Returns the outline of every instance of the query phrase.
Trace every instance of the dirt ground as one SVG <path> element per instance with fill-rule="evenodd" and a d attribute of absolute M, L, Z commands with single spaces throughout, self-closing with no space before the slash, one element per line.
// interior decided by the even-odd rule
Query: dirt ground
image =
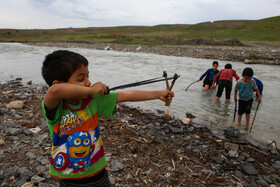
<path fill-rule="evenodd" d="M 115 159 L 120 159 L 124 161 L 126 166 L 122 172 L 131 174 L 133 178 L 129 179 L 131 184 L 139 183 L 141 185 L 156 186 L 231 186 L 233 184 L 221 174 L 217 174 L 213 176 L 211 165 L 207 164 L 207 162 L 203 162 L 203 155 L 189 150 L 188 151 L 184 150 L 188 143 L 193 140 L 186 141 L 182 135 L 169 134 L 165 134 L 166 138 L 165 141 L 154 136 L 142 135 L 130 127 L 131 125 L 127 123 L 123 123 L 120 118 L 106 118 L 102 120 L 102 124 L 105 128 L 103 135 L 103 141 L 106 147 L 106 151 L 113 155 Z M 132 118 L 142 119 L 151 116 L 142 113 L 136 109 L 132 109 L 123 105 L 119 111 L 121 116 L 128 116 Z M 151 171 L 151 173 L 147 175 L 147 171 Z M 111 175 L 116 175 L 113 171 Z M 123 180 L 126 181 L 125 177 Z"/>
<path fill-rule="evenodd" d="M 108 170 L 112 184 L 116 186 L 123 186 L 127 185 L 132 186 L 231 186 L 232 182 L 225 178 L 222 174 L 212 169 L 210 164 L 204 161 L 204 155 L 184 149 L 192 140 L 187 140 L 183 138 L 189 134 L 185 130 L 185 135 L 181 133 L 177 135 L 172 133 L 163 133 L 154 130 L 153 135 L 138 133 L 142 127 L 137 125 L 140 121 L 146 123 L 154 123 L 162 118 L 154 114 L 146 114 L 137 109 L 128 107 L 124 105 L 120 105 L 117 110 L 114 118 L 104 117 L 99 120 L 106 155 L 110 158 Z M 1 158 L 1 169 L 4 170 L 8 168 L 16 166 L 21 167 L 26 167 L 33 171 L 38 175 L 43 177 L 43 173 L 36 172 L 35 165 L 30 165 L 30 160 L 25 156 L 27 151 L 34 151 L 48 159 L 50 152 L 44 149 L 45 145 L 41 146 L 34 144 L 25 144 L 23 152 L 19 145 L 18 148 L 12 146 L 16 143 L 13 138 L 8 136 L 5 137 L 4 130 L 1 130 L 0 137 L 5 143 L 0 148 L 7 151 Z M 44 120 L 41 110 L 41 99 L 35 97 L 31 100 L 25 100 L 23 109 L 17 109 L 17 113 L 26 115 L 24 124 L 19 117 L 18 119 L 6 114 L 2 111 L 0 117 L 0 124 L 7 122 L 11 122 L 16 126 L 20 125 L 29 128 L 33 128 L 39 126 Z M 20 97 L 0 93 L 1 103 L 1 108 L 12 101 L 18 100 Z M 115 171 L 111 168 L 112 162 L 117 160 L 122 162 L 125 166 L 119 171 Z M 35 137 L 20 134 L 16 136 L 21 140 L 26 141 L 31 140 L 35 142 Z M 17 176 L 11 176 L 5 180 L 11 186 L 16 186 L 14 182 Z M 48 184 L 56 184 L 54 179 L 48 179 Z M 10 90 L 4 88 L 3 92 Z M 46 145 L 52 142 L 45 142 Z"/>
<path fill-rule="evenodd" d="M 171 56 L 177 56 L 199 58 L 241 62 L 249 64 L 261 64 L 276 65 L 280 65 L 280 50 L 279 46 L 244 46 L 237 40 L 230 40 L 222 42 L 221 43 L 212 41 L 204 40 L 189 40 L 183 45 L 132 45 L 111 43 L 101 44 L 95 43 L 75 42 L 45 43 L 34 43 L 28 45 L 43 46 L 59 47 L 68 48 L 84 48 L 102 50 L 106 48 L 110 50 L 126 52 L 148 53 Z M 161 41 L 160 37 L 158 41 Z"/>

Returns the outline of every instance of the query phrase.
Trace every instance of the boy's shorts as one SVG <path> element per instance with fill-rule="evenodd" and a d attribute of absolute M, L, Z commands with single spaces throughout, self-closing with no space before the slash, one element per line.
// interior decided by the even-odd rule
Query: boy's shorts
<path fill-rule="evenodd" d="M 239 98 L 238 105 L 239 105 L 238 108 L 238 115 L 243 115 L 244 113 L 246 114 L 250 114 L 253 101 L 253 99 L 247 100 L 248 101 L 240 100 Z"/>
<path fill-rule="evenodd" d="M 59 180 L 60 186 L 61 187 L 90 187 L 94 186 L 99 187 L 109 187 L 111 186 L 108 175 L 107 171 L 104 168 L 101 172 L 96 175 L 92 177 L 81 179 L 69 179 Z"/>
<path fill-rule="evenodd" d="M 204 80 L 203 83 L 203 88 L 205 85 L 209 85 L 209 87 L 211 87 L 213 82 L 213 79 L 212 81 L 210 80 Z"/>
<path fill-rule="evenodd" d="M 230 96 L 232 88 L 232 82 L 227 80 L 220 80 L 219 82 L 217 94 L 216 95 L 217 97 L 221 97 L 224 89 L 225 88 L 226 92 L 225 90 L 226 99 L 230 99 Z"/>

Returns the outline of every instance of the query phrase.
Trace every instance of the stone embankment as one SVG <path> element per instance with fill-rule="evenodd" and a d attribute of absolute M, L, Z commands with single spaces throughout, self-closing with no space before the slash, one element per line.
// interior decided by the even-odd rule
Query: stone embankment
<path fill-rule="evenodd" d="M 140 45 L 131 45 L 117 44 L 113 43 L 109 44 L 81 43 L 77 42 L 73 43 L 69 42 L 53 43 L 35 43 L 29 45 L 43 46 L 47 46 L 69 48 L 85 48 L 101 50 L 112 50 L 126 52 L 136 52 L 157 54 L 161 55 L 174 56 L 181 56 L 198 58 L 211 59 L 221 60 L 226 61 L 230 61 L 243 62 L 249 64 L 261 64 L 276 65 L 280 65 L 280 47 L 264 46 L 223 46 L 201 45 Z"/>
<path fill-rule="evenodd" d="M 184 120 L 175 119 L 161 111 L 144 111 L 140 109 L 128 107 L 124 105 L 118 105 L 115 116 L 111 118 L 100 118 L 100 129 L 103 139 L 107 160 L 109 164 L 108 171 L 111 183 L 115 186 L 253 186 L 280 186 L 280 153 L 275 143 L 265 145 L 252 139 L 247 135 L 232 127 L 222 130 L 216 129 L 208 125 L 193 123 L 191 114 L 187 114 Z M 46 122 L 41 111 L 41 101 L 47 87 L 39 85 L 24 85 L 20 79 L 0 84 L 0 187 L 17 186 L 38 186 L 43 187 L 58 186 L 58 182 L 48 175 L 49 157 L 51 150 L 51 140 Z"/>

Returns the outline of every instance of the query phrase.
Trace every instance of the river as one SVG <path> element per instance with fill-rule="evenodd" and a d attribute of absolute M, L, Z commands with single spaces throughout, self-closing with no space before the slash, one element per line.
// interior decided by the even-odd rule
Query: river
<path fill-rule="evenodd" d="M 174 75 L 174 73 L 181 75 L 174 86 L 175 97 L 170 107 L 166 107 L 161 101 L 149 101 L 133 103 L 128 104 L 132 106 L 155 111 L 158 109 L 167 111 L 179 119 L 185 118 L 185 113 L 189 112 L 196 116 L 196 121 L 208 123 L 210 122 L 219 128 L 225 128 L 231 126 L 237 126 L 237 117 L 234 124 L 232 121 L 234 110 L 234 104 L 233 100 L 228 104 L 225 103 L 224 93 L 219 102 L 215 101 L 215 91 L 204 91 L 202 87 L 202 81 L 194 84 L 185 92 L 186 87 L 191 83 L 195 81 L 209 68 L 211 68 L 213 60 L 184 57 L 167 56 L 151 54 L 96 50 L 77 48 L 68 49 L 83 55 L 88 59 L 89 63 L 90 78 L 92 82 L 100 81 L 112 87 L 156 77 L 162 76 L 163 70 L 167 71 L 169 77 Z M 250 136 L 262 141 L 267 142 L 274 140 L 280 145 L 280 127 L 279 125 L 280 117 L 279 113 L 280 109 L 279 95 L 280 87 L 280 66 L 257 65 L 249 65 L 239 62 L 219 61 L 219 70 L 223 69 L 225 63 L 231 63 L 240 77 L 244 67 L 252 67 L 255 73 L 254 76 L 260 79 L 264 83 L 263 100 L 259 107 L 252 132 Z M 23 78 L 23 83 L 32 80 L 33 84 L 45 84 L 41 74 L 41 68 L 45 55 L 62 48 L 50 47 L 37 47 L 14 43 L 0 43 L 0 82 L 19 77 Z M 153 90 L 158 89 L 165 89 L 165 82 L 160 82 L 131 89 Z M 252 121 L 257 104 L 256 99 L 253 104 L 250 121 Z M 245 116 L 243 116 L 243 125 L 245 122 Z M 237 82 L 234 79 L 233 86 Z M 233 91 L 231 97 L 233 98 Z"/>

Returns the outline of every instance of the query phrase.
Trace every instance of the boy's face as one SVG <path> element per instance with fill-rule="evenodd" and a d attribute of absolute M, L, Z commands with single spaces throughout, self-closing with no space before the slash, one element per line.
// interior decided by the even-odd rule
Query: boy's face
<path fill-rule="evenodd" d="M 218 67 L 218 66 L 219 65 L 215 64 L 213 65 L 212 66 L 213 70 L 216 71 Z"/>
<path fill-rule="evenodd" d="M 71 76 L 68 81 L 68 83 L 76 84 L 89 87 L 91 84 L 90 80 L 89 79 L 88 80 L 89 76 L 88 66 L 81 65 L 81 67 L 76 70 Z"/>
<path fill-rule="evenodd" d="M 246 83 L 250 81 L 252 77 L 250 76 L 243 76 L 242 80 L 244 80 L 242 81 Z"/>

